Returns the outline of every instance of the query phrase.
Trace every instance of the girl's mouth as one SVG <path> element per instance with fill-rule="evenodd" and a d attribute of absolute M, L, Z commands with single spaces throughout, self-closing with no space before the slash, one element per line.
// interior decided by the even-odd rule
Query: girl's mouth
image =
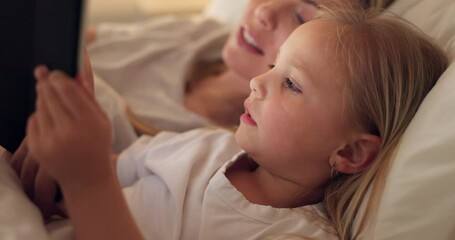
<path fill-rule="evenodd" d="M 257 126 L 257 124 L 251 115 L 248 110 L 248 107 L 245 102 L 245 113 L 242 114 L 240 118 L 241 122 L 242 122 L 248 125 L 253 126 Z"/>

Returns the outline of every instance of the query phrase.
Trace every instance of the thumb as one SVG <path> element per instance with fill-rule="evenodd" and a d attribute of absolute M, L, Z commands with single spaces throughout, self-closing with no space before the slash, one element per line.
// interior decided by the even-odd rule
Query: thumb
<path fill-rule="evenodd" d="M 94 99 L 94 79 L 92 70 L 89 57 L 87 52 L 85 49 L 83 56 L 83 63 L 76 77 L 77 82 L 79 82 L 90 96 Z"/>

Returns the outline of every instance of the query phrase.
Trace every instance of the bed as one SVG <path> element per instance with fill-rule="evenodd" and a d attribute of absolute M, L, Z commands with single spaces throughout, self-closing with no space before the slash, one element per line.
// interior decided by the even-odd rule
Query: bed
<path fill-rule="evenodd" d="M 425 100 L 404 135 L 392 162 L 392 166 L 385 183 L 385 188 L 377 209 L 377 215 L 368 219 L 366 227 L 358 239 L 399 239 L 403 240 L 420 239 L 455 239 L 455 193 L 452 186 L 455 181 L 455 19 L 455 0 L 398 0 L 389 8 L 392 12 L 409 20 L 420 28 L 448 52 L 451 64 Z M 0 239 L 70 239 L 71 228 L 68 222 L 46 225 L 42 222 L 40 213 L 26 197 L 19 185 L 19 181 L 7 164 L 8 153 L 0 149 Z M 245 0 L 213 0 L 202 14 L 213 17 L 232 25 L 237 21 Z"/>

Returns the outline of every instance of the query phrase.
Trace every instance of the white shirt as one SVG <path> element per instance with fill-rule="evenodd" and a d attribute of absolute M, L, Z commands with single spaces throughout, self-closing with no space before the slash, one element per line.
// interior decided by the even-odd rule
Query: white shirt
<path fill-rule="evenodd" d="M 307 206 L 294 209 L 281 209 L 250 203 L 230 182 L 224 174 L 226 170 L 237 158 L 243 152 L 236 144 L 232 133 L 224 130 L 213 130 L 199 129 L 182 134 L 168 133 L 161 133 L 154 137 L 142 137 L 128 149 L 120 155 L 117 167 L 119 178 L 124 190 L 125 197 L 133 215 L 141 230 L 147 239 L 258 239 L 277 234 L 297 234 L 303 236 L 322 239 L 337 239 L 327 231 L 322 222 L 324 216 L 319 209 L 320 205 Z"/>

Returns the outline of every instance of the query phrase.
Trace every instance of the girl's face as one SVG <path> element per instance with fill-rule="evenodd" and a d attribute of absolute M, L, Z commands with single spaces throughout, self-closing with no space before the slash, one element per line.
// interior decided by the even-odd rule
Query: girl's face
<path fill-rule="evenodd" d="M 238 74 L 248 79 L 263 73 L 267 70 L 269 65 L 275 61 L 277 51 L 282 44 L 294 29 L 300 25 L 311 20 L 317 16 L 317 5 L 322 4 L 326 4 L 337 1 L 351 1 L 349 0 L 250 0 L 243 18 L 240 22 L 238 28 L 234 30 L 225 46 L 223 50 L 223 57 L 228 67 Z"/>
<path fill-rule="evenodd" d="M 245 103 L 246 112 L 241 116 L 241 123 L 236 133 L 236 139 L 240 146 L 263 168 L 275 176 L 284 178 L 290 181 L 311 186 L 320 186 L 326 183 L 330 177 L 330 156 L 346 142 L 345 134 L 350 132 L 343 110 L 342 81 L 333 56 L 334 48 L 330 40 L 336 37 L 333 25 L 320 21 L 313 21 L 298 28 L 283 45 L 280 49 L 275 66 L 264 74 L 252 79 L 250 83 L 251 92 Z"/>

